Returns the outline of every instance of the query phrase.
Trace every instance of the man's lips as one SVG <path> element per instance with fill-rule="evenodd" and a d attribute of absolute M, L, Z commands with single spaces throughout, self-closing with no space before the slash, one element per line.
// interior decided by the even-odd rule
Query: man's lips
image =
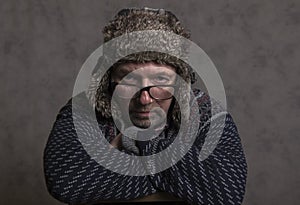
<path fill-rule="evenodd" d="M 135 114 L 136 115 L 144 117 L 149 117 L 150 115 L 150 111 L 138 111 L 134 112 Z"/>
<path fill-rule="evenodd" d="M 135 110 L 137 111 L 132 111 L 131 114 L 135 115 L 133 116 L 144 117 L 149 117 L 150 115 L 150 111 L 146 110 L 148 111 L 141 111 Z"/>

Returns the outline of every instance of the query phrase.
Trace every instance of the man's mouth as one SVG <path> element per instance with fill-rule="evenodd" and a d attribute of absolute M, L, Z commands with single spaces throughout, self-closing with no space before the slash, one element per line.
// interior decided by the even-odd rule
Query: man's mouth
<path fill-rule="evenodd" d="M 138 117 L 145 118 L 149 118 L 150 116 L 150 111 L 136 111 L 132 112 L 133 115 Z"/>

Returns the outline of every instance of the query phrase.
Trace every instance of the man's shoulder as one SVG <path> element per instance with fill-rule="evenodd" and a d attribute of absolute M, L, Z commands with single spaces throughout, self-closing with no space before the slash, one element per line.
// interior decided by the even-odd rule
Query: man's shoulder
<path fill-rule="evenodd" d="M 84 92 L 83 92 L 69 99 L 65 105 L 63 105 L 60 109 L 57 117 L 71 117 L 74 112 L 86 113 L 87 111 L 91 111 L 92 109 L 92 107 L 90 105 L 86 95 Z"/>
<path fill-rule="evenodd" d="M 205 111 L 210 113 L 215 114 L 223 112 L 226 112 L 226 110 L 224 106 L 220 102 L 215 99 L 211 97 L 206 93 L 202 91 L 199 89 L 195 89 L 191 90 L 193 91 L 194 98 L 196 101 L 200 110 Z"/>

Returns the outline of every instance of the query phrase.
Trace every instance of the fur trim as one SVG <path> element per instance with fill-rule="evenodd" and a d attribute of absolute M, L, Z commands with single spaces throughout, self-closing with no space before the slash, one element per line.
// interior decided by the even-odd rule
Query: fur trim
<path fill-rule="evenodd" d="M 139 63 L 154 62 L 161 64 L 166 64 L 172 66 L 176 69 L 176 73 L 182 77 L 188 84 L 191 84 L 191 68 L 181 60 L 173 56 L 163 53 L 155 52 L 151 51 L 136 53 L 130 55 L 126 55 L 126 51 L 121 52 L 119 48 L 126 48 L 129 46 L 123 41 L 116 41 L 114 45 L 111 44 L 109 48 L 104 47 L 103 58 L 99 59 L 97 68 L 99 72 L 95 72 L 92 77 L 91 83 L 87 92 L 90 102 L 103 117 L 108 118 L 112 117 L 111 111 L 118 112 L 115 105 L 111 105 L 111 97 L 109 90 L 110 75 L 112 70 L 116 68 L 121 64 L 131 62 Z M 103 30 L 104 42 L 107 42 L 117 37 L 130 32 L 146 30 L 154 30 L 167 31 L 160 40 L 159 42 L 153 42 L 151 35 L 147 33 L 143 36 L 137 35 L 135 40 L 138 42 L 138 38 L 146 39 L 150 46 L 154 48 L 159 48 L 163 47 L 169 50 L 176 52 L 176 56 L 179 56 L 182 60 L 186 55 L 186 47 L 177 39 L 171 39 L 167 32 L 172 32 L 188 39 L 190 36 L 189 32 L 183 28 L 176 16 L 170 12 L 161 9 L 156 10 L 144 8 L 142 9 L 125 9 L 120 11 L 115 17 Z M 177 128 L 180 124 L 181 117 L 186 118 L 187 116 L 181 116 L 179 106 L 177 102 L 174 102 L 174 106 L 170 117 Z M 186 100 L 185 105 L 188 105 L 189 95 L 184 89 L 178 91 L 179 98 Z M 113 65 L 104 75 L 100 73 L 101 68 L 109 67 L 109 65 Z M 131 47 L 136 48 L 143 45 L 137 43 L 133 46 L 131 42 Z M 113 59 L 122 59 L 117 62 L 113 62 Z M 117 116 L 120 116 L 120 113 L 113 113 Z"/>

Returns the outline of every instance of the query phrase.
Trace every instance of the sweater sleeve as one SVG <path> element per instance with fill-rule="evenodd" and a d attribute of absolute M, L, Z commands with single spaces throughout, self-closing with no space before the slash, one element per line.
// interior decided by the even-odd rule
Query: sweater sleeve
<path fill-rule="evenodd" d="M 213 205 L 220 204 L 224 205 L 230 204 L 234 205 L 241 204 L 244 196 L 245 190 L 247 167 L 240 140 L 237 129 L 231 116 L 227 113 L 225 120 L 225 126 L 222 132 L 220 139 L 217 139 L 217 145 L 211 154 L 204 160 L 200 160 L 199 156 L 202 148 L 205 149 L 203 145 L 203 140 L 196 139 L 196 141 L 183 158 L 173 166 L 163 172 L 153 175 L 152 178 L 154 186 L 159 190 L 165 191 L 170 193 L 189 202 L 190 204 Z M 202 139 L 206 137 L 208 127 L 203 127 L 200 132 L 198 138 Z M 160 141 L 158 149 L 165 149 L 165 146 L 170 143 L 167 139 Z"/>
<path fill-rule="evenodd" d="M 87 120 L 82 119 L 83 123 L 75 130 L 72 115 L 72 107 L 70 102 L 60 110 L 49 137 L 44 152 L 44 170 L 47 188 L 50 194 L 57 199 L 62 202 L 70 204 L 75 204 L 92 203 L 101 200 L 114 200 L 133 199 L 155 193 L 155 190 L 152 185 L 147 176 L 128 176 L 122 175 L 105 168 L 95 161 L 87 152 L 78 138 L 78 134 L 85 135 L 89 138 L 93 139 L 95 133 L 92 127 Z"/>
<path fill-rule="evenodd" d="M 226 112 L 218 105 L 215 106 L 217 115 L 212 116 L 211 111 L 211 102 L 216 103 L 215 101 L 211 101 L 207 95 L 200 94 L 196 102 L 199 106 L 200 119 L 192 120 L 199 122 L 199 128 L 195 140 L 187 151 L 179 161 L 169 168 L 156 174 L 151 175 L 150 177 L 155 189 L 167 192 L 186 201 L 191 204 L 208 205 L 237 205 L 242 203 L 245 191 L 247 170 L 247 165 L 238 131 L 231 115 Z M 150 143 L 148 149 L 152 153 L 145 153 L 148 155 L 166 150 L 174 141 L 174 136 L 159 139 L 159 138 Z M 154 168 L 176 157 L 182 150 L 179 145 L 176 149 L 169 151 L 162 159 L 158 159 Z"/>

